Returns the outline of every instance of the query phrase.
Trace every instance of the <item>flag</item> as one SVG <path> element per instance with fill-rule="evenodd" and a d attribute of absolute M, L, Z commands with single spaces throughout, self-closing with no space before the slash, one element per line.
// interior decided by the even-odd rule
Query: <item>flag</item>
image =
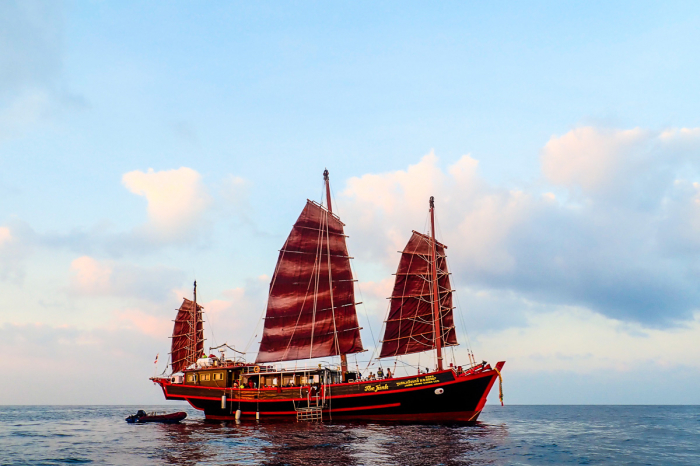
<path fill-rule="evenodd" d="M 159 353 L 158 353 L 155 358 L 154 364 L 157 364 L 159 356 Z"/>

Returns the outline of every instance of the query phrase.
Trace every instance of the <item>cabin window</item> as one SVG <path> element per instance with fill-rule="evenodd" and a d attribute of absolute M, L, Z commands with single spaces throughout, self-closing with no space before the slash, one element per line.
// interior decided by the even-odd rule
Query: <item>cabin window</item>
<path fill-rule="evenodd" d="M 187 381 L 190 382 L 195 382 L 196 380 L 196 375 L 192 374 L 188 374 L 187 377 Z"/>
<path fill-rule="evenodd" d="M 214 376 L 213 380 L 223 380 L 223 373 L 214 373 L 213 376 Z"/>
<path fill-rule="evenodd" d="M 202 374 L 201 379 L 201 381 L 209 381 L 210 379 L 210 374 Z"/>

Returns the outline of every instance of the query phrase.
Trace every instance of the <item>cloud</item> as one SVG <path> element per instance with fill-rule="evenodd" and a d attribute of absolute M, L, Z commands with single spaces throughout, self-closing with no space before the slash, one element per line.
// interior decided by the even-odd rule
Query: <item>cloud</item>
<path fill-rule="evenodd" d="M 0 352 L 5 358 L 4 368 L 14 377 L 0 379 L 0 404 L 127 404 L 162 403 L 162 394 L 147 378 L 154 375 L 154 358 L 157 353 L 161 354 L 158 372 L 162 370 L 167 360 L 167 347 L 160 336 L 156 339 L 136 328 L 126 325 L 85 329 L 65 325 L 25 324 L 3 323 L 0 327 Z M 23 381 L 36 380 L 37 373 L 45 383 L 37 384 Z M 52 390 L 46 390 L 46 383 L 51 384 Z"/>
<path fill-rule="evenodd" d="M 136 170 L 123 175 L 122 182 L 132 193 L 145 197 L 147 201 L 148 223 L 143 226 L 143 233 L 154 240 L 168 242 L 189 240 L 201 228 L 204 221 L 204 216 L 210 204 L 211 200 L 201 180 L 201 174 L 190 168 L 182 167 L 178 169 L 165 170 L 156 172 L 152 168 L 145 172 Z"/>
<path fill-rule="evenodd" d="M 8 105 L 0 108 L 0 140 L 8 139 L 21 136 L 29 128 L 49 115 L 52 106 L 51 97 L 48 92 L 42 89 L 33 89 L 24 92 L 12 99 Z"/>
<path fill-rule="evenodd" d="M 700 145 L 700 128 L 674 128 L 661 131 L 654 131 L 637 128 L 629 130 L 583 127 L 572 130 L 561 136 L 552 136 L 542 151 L 542 173 L 549 182 L 567 189 L 570 195 L 579 196 L 590 202 L 624 205 L 639 210 L 656 209 L 676 178 L 690 169 L 695 174 L 699 168 L 697 156 Z"/>
<path fill-rule="evenodd" d="M 125 328 L 131 330 L 136 330 L 157 340 L 165 343 L 172 334 L 173 328 L 173 318 L 159 317 L 146 313 L 139 309 L 126 309 L 121 311 L 116 311 L 117 325 L 120 328 Z"/>
<path fill-rule="evenodd" d="M 0 247 L 2 247 L 6 244 L 10 242 L 12 239 L 12 235 L 10 229 L 7 227 L 0 227 Z"/>
<path fill-rule="evenodd" d="M 159 301 L 171 297 L 172 290 L 183 282 L 184 276 L 182 271 L 165 267 L 144 267 L 111 261 L 101 261 L 89 256 L 82 256 L 72 261 L 70 269 L 72 273 L 70 287 L 70 292 L 76 296 L 102 296 L 133 297 L 155 301 Z"/>
<path fill-rule="evenodd" d="M 146 198 L 148 221 L 128 229 L 121 230 L 108 219 L 103 219 L 88 228 L 75 228 L 69 231 L 58 231 L 38 232 L 23 220 L 13 219 L 5 228 L 12 230 L 12 248 L 0 246 L 0 258 L 4 259 L 0 265 L 0 280 L 12 279 L 21 280 L 24 275 L 24 262 L 35 248 L 44 248 L 48 250 L 64 249 L 82 255 L 106 255 L 118 258 L 128 255 L 153 254 L 165 247 L 174 245 L 201 247 L 201 237 L 211 232 L 211 218 L 239 218 L 253 225 L 247 214 L 249 182 L 241 178 L 229 174 L 218 187 L 216 200 L 220 205 L 217 212 L 212 207 L 214 200 L 209 195 L 199 173 L 191 168 L 182 167 L 177 169 L 156 172 L 150 169 L 146 172 L 134 171 L 124 174 L 122 181 L 129 191 Z"/>
<path fill-rule="evenodd" d="M 62 76 L 64 23 L 64 6 L 62 2 L 28 0 L 0 2 L 0 142 L 7 139 L 22 137 L 29 131 L 63 110 L 85 107 L 84 97 L 74 95 L 67 90 L 67 86 Z"/>
<path fill-rule="evenodd" d="M 494 360 L 508 354 L 510 369 L 517 372 L 553 372 L 564 371 L 586 374 L 602 371 L 629 372 L 647 369 L 668 369 L 681 366 L 694 370 L 700 369 L 700 347 L 696 343 L 700 338 L 700 313 L 696 313 L 686 325 L 673 329 L 654 329 L 609 318 L 582 308 L 561 307 L 547 312 L 527 315 L 527 324 L 521 328 L 513 328 L 491 332 L 475 337 L 475 345 L 480 353 Z"/>
<path fill-rule="evenodd" d="M 543 149 L 542 168 L 545 183 L 526 184 L 514 190 L 488 184 L 479 174 L 477 161 L 467 154 L 444 170 L 433 152 L 408 169 L 351 178 L 341 196 L 345 197 L 342 217 L 347 226 L 349 248 L 359 262 L 379 263 L 385 271 L 394 271 L 399 258 L 395 251 L 402 249 L 412 230 L 428 232 L 428 198 L 435 195 L 438 237 L 446 243 L 455 286 L 520 298 L 545 305 L 565 305 L 587 308 L 611 318 L 651 325 L 669 325 L 692 318 L 694 310 L 700 309 L 700 296 L 696 284 L 700 278 L 700 269 L 696 264 L 700 256 L 700 192 L 697 157 L 700 152 L 700 131 L 693 129 L 656 131 L 580 128 L 550 140 Z"/>
<path fill-rule="evenodd" d="M 219 297 L 202 301 L 201 303 L 204 309 L 205 333 L 207 340 L 207 346 L 215 346 L 226 343 L 241 351 L 249 351 L 248 360 L 253 360 L 261 337 L 263 315 L 266 308 L 270 277 L 262 275 L 258 277 L 246 279 L 244 286 L 228 289 L 221 292 Z M 176 293 L 178 297 L 191 297 L 191 290 L 178 290 Z"/>
<path fill-rule="evenodd" d="M 20 222 L 13 222 L 11 226 L 0 226 L 0 281 L 10 280 L 19 283 L 24 279 L 25 273 L 24 265 L 27 257 L 29 256 L 32 250 L 31 240 L 27 236 L 27 228 Z"/>

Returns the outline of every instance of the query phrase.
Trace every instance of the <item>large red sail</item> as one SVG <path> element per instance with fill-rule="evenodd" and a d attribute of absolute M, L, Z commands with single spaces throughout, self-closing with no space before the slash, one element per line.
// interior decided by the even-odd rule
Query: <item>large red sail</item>
<path fill-rule="evenodd" d="M 431 254 L 431 238 L 415 231 L 403 251 L 396 275 L 395 284 L 391 298 L 391 304 L 379 358 L 397 356 L 435 349 L 432 281 Z M 457 342 L 453 319 L 452 293 L 445 253 L 446 246 L 436 241 L 437 277 L 439 296 L 440 329 L 444 346 L 455 346 Z"/>
<path fill-rule="evenodd" d="M 171 347 L 171 364 L 173 373 L 180 371 L 194 363 L 203 353 L 203 346 L 204 342 L 203 333 L 202 306 L 197 305 L 197 309 L 196 316 L 193 315 L 194 302 L 185 298 L 178 311 L 175 321 L 173 332 Z M 196 333 L 194 330 L 196 324 Z"/>
<path fill-rule="evenodd" d="M 256 362 L 260 363 L 314 358 L 353 353 L 363 351 L 355 306 L 354 283 L 344 233 L 344 224 L 334 215 L 313 201 L 308 201 L 280 252 L 275 272 L 271 282 L 263 334 Z"/>

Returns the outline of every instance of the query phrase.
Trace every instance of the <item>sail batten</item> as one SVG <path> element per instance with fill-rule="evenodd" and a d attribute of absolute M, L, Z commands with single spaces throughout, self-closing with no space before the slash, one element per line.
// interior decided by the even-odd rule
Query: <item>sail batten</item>
<path fill-rule="evenodd" d="M 325 208 L 312 201 L 308 202 L 297 220 L 279 254 L 277 265 L 271 282 L 263 334 L 256 362 L 273 362 L 331 356 L 363 351 L 355 308 L 354 283 L 342 222 Z"/>
<path fill-rule="evenodd" d="M 433 306 L 434 297 L 432 276 L 433 270 L 431 254 L 432 242 L 429 236 L 413 231 L 412 235 L 403 251 L 395 277 L 395 282 L 391 297 L 389 314 L 386 320 L 386 325 L 379 358 L 398 356 L 431 350 L 436 348 L 435 338 Z M 452 291 L 445 253 L 446 246 L 436 241 L 435 246 L 437 286 L 439 309 L 440 333 L 443 346 L 456 346 L 457 342 L 453 321 Z"/>

